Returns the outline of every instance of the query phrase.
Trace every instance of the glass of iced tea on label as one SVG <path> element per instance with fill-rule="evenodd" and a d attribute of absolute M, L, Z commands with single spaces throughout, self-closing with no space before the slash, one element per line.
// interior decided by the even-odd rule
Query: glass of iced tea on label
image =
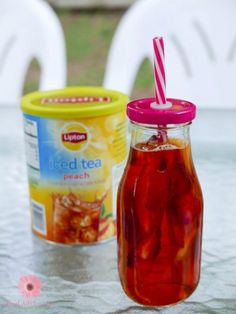
<path fill-rule="evenodd" d="M 161 306 L 174 304 L 188 297 L 198 285 L 200 273 L 203 203 L 202 193 L 192 159 L 189 132 L 191 122 L 195 116 L 196 108 L 192 103 L 174 99 L 167 99 L 165 107 L 156 110 L 154 98 L 135 100 L 128 104 L 127 113 L 131 123 L 131 146 L 128 161 L 119 187 L 117 203 L 118 243 L 118 266 L 121 282 L 124 290 L 129 297 L 138 303 L 150 306 Z"/>
<path fill-rule="evenodd" d="M 82 200 L 74 193 L 71 192 L 67 195 L 62 195 L 58 193 L 54 193 L 52 196 L 53 200 L 53 207 L 54 211 L 53 218 L 53 231 L 54 241 L 59 243 L 70 244 L 93 243 L 98 240 L 99 232 L 99 222 L 102 204 L 106 196 L 106 193 L 99 199 L 97 199 L 93 202 L 87 202 Z"/>

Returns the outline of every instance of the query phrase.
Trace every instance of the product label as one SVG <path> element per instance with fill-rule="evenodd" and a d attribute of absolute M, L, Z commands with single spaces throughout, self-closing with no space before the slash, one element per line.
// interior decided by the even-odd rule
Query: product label
<path fill-rule="evenodd" d="M 31 201 L 32 227 L 35 233 L 41 237 L 51 241 L 70 244 L 89 243 L 105 240 L 116 234 L 115 221 L 117 187 L 122 174 L 127 152 L 126 134 L 127 130 L 125 113 L 118 113 L 109 116 L 85 119 L 62 120 L 41 118 L 28 115 L 24 116 L 25 130 L 25 137 Z"/>
<path fill-rule="evenodd" d="M 40 170 L 39 151 L 38 143 L 38 139 L 37 122 L 29 120 L 30 119 L 26 119 L 24 120 L 25 140 L 25 145 L 27 160 L 27 164 L 32 168 L 37 171 Z"/>

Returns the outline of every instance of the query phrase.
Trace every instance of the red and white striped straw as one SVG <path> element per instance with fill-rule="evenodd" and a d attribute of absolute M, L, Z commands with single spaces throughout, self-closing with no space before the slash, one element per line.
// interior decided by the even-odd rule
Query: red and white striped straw
<path fill-rule="evenodd" d="M 166 104 L 166 86 L 165 65 L 165 57 L 164 46 L 164 42 L 162 37 L 156 37 L 153 39 L 154 53 L 154 69 L 155 85 L 156 103 L 160 105 L 162 105 Z"/>

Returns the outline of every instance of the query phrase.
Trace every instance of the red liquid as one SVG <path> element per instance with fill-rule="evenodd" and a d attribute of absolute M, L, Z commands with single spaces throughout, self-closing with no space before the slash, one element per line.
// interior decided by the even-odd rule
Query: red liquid
<path fill-rule="evenodd" d="M 202 217 L 203 202 L 201 191 L 191 157 L 190 146 L 180 149 L 173 149 L 158 151 L 143 151 L 136 149 L 131 149 L 128 163 L 119 188 L 118 197 L 117 221 L 118 227 L 118 265 L 121 282 L 124 290 L 128 296 L 138 303 L 154 306 L 160 306 L 177 303 L 190 295 L 196 287 L 199 282 L 201 251 Z M 135 146 L 143 149 L 146 144 L 140 143 Z"/>

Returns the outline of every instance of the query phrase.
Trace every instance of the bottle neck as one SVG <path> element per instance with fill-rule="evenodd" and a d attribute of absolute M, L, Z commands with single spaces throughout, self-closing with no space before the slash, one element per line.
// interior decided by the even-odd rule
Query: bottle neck
<path fill-rule="evenodd" d="M 183 124 L 162 126 L 163 125 L 148 125 L 137 123 L 131 121 L 131 147 L 135 148 L 137 146 L 142 149 L 142 145 L 139 144 L 145 144 L 150 143 L 149 148 L 145 149 L 145 145 L 143 145 L 143 150 L 148 150 L 152 150 L 152 143 L 153 145 L 153 150 L 155 150 L 157 144 L 165 149 L 169 149 L 172 147 L 169 145 L 175 145 L 182 148 L 190 144 L 190 138 L 189 134 L 191 122 Z"/>

